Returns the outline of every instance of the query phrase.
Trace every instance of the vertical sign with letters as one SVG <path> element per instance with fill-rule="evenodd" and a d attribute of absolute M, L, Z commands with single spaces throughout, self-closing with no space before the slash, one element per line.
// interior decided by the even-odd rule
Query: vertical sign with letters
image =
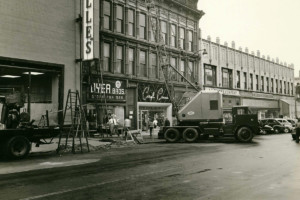
<path fill-rule="evenodd" d="M 90 60 L 94 58 L 93 45 L 93 30 L 93 8 L 94 10 L 93 0 L 84 0 L 83 3 L 83 60 Z"/>

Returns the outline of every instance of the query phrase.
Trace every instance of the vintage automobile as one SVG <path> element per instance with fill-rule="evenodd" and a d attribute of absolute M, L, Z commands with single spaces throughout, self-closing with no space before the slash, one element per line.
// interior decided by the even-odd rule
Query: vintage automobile
<path fill-rule="evenodd" d="M 293 129 L 294 128 L 290 125 L 292 124 L 286 124 L 282 122 L 278 121 L 280 120 L 284 120 L 280 118 L 279 119 L 277 118 L 265 118 L 267 119 L 262 119 L 261 122 L 263 125 L 267 125 L 271 126 L 274 130 L 274 133 L 284 133 L 282 132 L 286 133 L 291 132 Z M 286 119 L 285 121 L 287 122 Z"/>

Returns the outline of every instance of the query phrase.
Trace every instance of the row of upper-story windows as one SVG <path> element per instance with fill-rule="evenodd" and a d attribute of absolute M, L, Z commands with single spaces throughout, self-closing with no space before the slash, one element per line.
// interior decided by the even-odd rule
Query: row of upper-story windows
<path fill-rule="evenodd" d="M 261 76 L 249 73 L 249 78 L 247 72 L 236 71 L 235 80 L 235 84 L 234 86 L 233 71 L 234 70 L 226 68 L 222 68 L 221 73 L 221 81 L 219 86 L 226 88 L 233 89 L 233 88 L 240 89 L 248 90 L 265 92 L 270 93 L 293 95 L 293 83 L 291 82 L 276 79 L 268 77 Z M 216 66 L 204 64 L 204 85 L 217 87 L 217 73 Z M 254 89 L 254 83 L 256 84 Z M 254 80 L 254 75 L 255 77 L 255 83 Z M 241 79 L 241 75 L 242 77 L 244 79 Z M 275 83 L 275 88 L 273 87 Z M 240 81 L 243 80 L 243 82 Z"/>
<path fill-rule="evenodd" d="M 206 49 L 209 55 L 203 58 L 204 63 L 210 63 L 209 59 L 210 60 L 216 60 L 216 61 L 220 59 L 221 63 L 227 63 L 230 65 L 234 65 L 238 68 L 245 67 L 249 68 L 249 70 L 254 72 L 266 75 L 271 75 L 276 76 L 279 78 L 283 77 L 282 79 L 286 78 L 288 81 L 292 81 L 294 74 L 294 69 L 290 68 L 266 59 L 262 58 L 255 57 L 254 55 L 240 52 L 227 48 L 220 47 L 216 45 L 210 45 L 204 41 L 202 48 Z"/>
<path fill-rule="evenodd" d="M 185 50 L 190 51 L 197 51 L 196 46 L 194 46 L 198 43 L 194 41 L 197 39 L 195 29 L 192 29 L 175 22 L 171 21 L 170 22 L 166 19 L 161 19 L 154 15 L 149 15 L 145 12 L 136 11 L 135 9 L 127 8 L 120 4 L 115 4 L 115 9 L 113 9 L 112 2 L 108 1 L 103 1 L 103 19 L 102 26 L 104 30 L 108 30 L 113 31 L 117 33 L 124 34 L 128 36 L 137 37 L 138 39 L 145 40 L 153 42 L 161 42 L 168 46 Z"/>
<path fill-rule="evenodd" d="M 123 74 L 132 75 L 143 78 L 147 77 L 157 79 L 163 77 L 162 71 L 158 68 L 159 59 L 155 51 L 150 51 L 145 48 L 135 48 L 137 47 L 121 44 L 113 44 L 113 42 L 106 41 L 108 42 L 103 42 L 102 48 L 101 50 L 103 71 L 118 74 Z M 174 54 L 175 55 L 170 55 L 169 63 L 174 67 L 184 76 L 191 82 L 197 82 L 197 69 L 194 60 L 190 60 L 184 57 L 180 57 Z M 169 68 L 168 74 L 170 81 L 185 82 L 185 80 L 178 74 L 173 70 Z"/>

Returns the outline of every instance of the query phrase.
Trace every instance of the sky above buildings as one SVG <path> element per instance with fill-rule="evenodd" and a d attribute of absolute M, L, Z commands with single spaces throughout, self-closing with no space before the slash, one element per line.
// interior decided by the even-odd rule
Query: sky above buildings
<path fill-rule="evenodd" d="M 222 45 L 226 40 L 231 48 L 231 41 L 235 41 L 236 50 L 237 49 L 242 46 L 243 52 L 247 46 L 250 52 L 254 51 L 256 56 L 257 50 L 260 50 L 261 55 L 270 56 L 270 59 L 278 57 L 281 62 L 289 64 L 293 63 L 295 68 L 295 76 L 299 76 L 300 64 L 300 0 L 216 0 L 198 0 L 198 9 L 203 10 L 205 14 L 200 21 L 200 27 L 202 31 L 202 37 L 206 39 L 209 34 L 212 41 L 216 42 L 216 37 L 220 38 Z"/>

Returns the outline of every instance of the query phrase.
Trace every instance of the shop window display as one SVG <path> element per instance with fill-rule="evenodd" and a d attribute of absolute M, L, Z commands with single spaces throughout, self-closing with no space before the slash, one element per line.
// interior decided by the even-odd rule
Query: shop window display
<path fill-rule="evenodd" d="M 46 110 L 51 111 L 49 114 L 49 119 L 50 125 L 58 124 L 57 114 L 58 106 L 59 108 L 58 102 L 59 76 L 56 72 L 52 72 L 44 71 L 36 69 L 25 69 L 9 67 L 4 67 L 0 69 L 0 95 L 5 96 L 8 103 L 11 102 L 16 103 L 18 108 L 19 108 L 19 112 L 25 112 L 30 113 L 31 119 L 36 121 L 34 123 L 38 124 L 40 120 L 42 115 L 46 114 Z"/>

